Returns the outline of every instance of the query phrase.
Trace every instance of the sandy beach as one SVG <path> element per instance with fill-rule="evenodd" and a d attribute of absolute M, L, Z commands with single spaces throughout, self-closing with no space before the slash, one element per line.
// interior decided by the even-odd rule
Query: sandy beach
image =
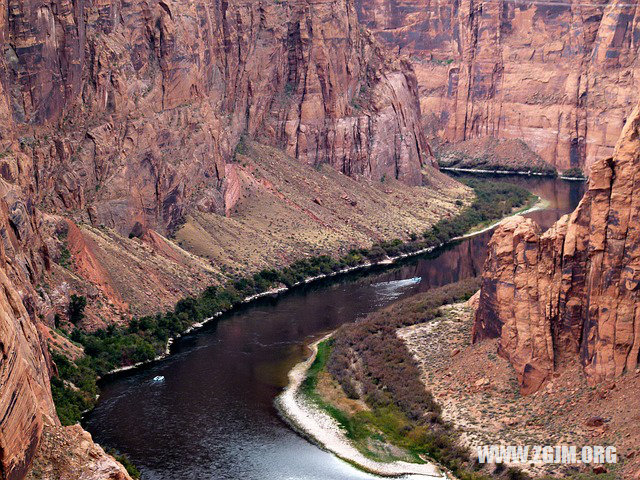
<path fill-rule="evenodd" d="M 306 360 L 295 366 L 289 373 L 289 384 L 283 392 L 276 400 L 276 406 L 285 420 L 301 433 L 326 450 L 331 452 L 340 458 L 364 470 L 381 476 L 394 477 L 405 475 L 418 475 L 425 478 L 440 479 L 451 478 L 441 471 L 439 467 L 432 463 L 420 464 L 399 461 L 390 463 L 377 462 L 366 457 L 351 444 L 335 420 L 326 413 L 307 400 L 300 392 L 300 387 L 306 376 L 308 369 L 315 360 L 319 343 L 327 339 L 329 335 L 311 344 L 312 355 Z"/>

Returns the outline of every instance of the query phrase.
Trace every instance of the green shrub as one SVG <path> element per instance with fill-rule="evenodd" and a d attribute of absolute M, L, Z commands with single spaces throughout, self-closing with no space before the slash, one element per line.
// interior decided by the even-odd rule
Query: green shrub
<path fill-rule="evenodd" d="M 138 480 L 142 478 L 141 473 L 135 465 L 129 458 L 126 454 L 120 454 L 111 448 L 107 453 L 114 457 L 119 463 L 123 465 L 129 475 L 134 479 Z"/>
<path fill-rule="evenodd" d="M 65 268 L 70 268 L 71 264 L 71 254 L 66 244 L 66 243 L 61 247 L 59 261 L 59 265 Z"/>
<path fill-rule="evenodd" d="M 75 326 L 84 318 L 84 311 L 86 307 L 87 302 L 86 297 L 73 294 L 72 293 L 68 307 L 68 311 L 69 319 Z"/>
<path fill-rule="evenodd" d="M 581 168 L 577 167 L 572 167 L 572 168 L 565 170 L 562 174 L 563 177 L 576 178 L 585 178 L 585 176 Z"/>
<path fill-rule="evenodd" d="M 91 368 L 89 358 L 85 357 L 74 363 L 67 359 L 64 355 L 52 354 L 52 358 L 56 365 L 59 375 L 51 379 L 52 394 L 57 413 L 63 425 L 71 425 L 79 422 L 84 411 L 91 409 L 94 405 L 98 390 L 96 383 L 96 372 Z"/>
<path fill-rule="evenodd" d="M 462 182 L 475 190 L 476 198 L 472 205 L 464 209 L 458 216 L 441 220 L 428 230 L 423 233 L 423 237 L 428 246 L 436 246 L 466 233 L 475 226 L 485 224 L 499 219 L 512 213 L 514 209 L 522 207 L 534 197 L 525 189 L 508 183 L 487 181 L 478 179 L 466 179 Z"/>

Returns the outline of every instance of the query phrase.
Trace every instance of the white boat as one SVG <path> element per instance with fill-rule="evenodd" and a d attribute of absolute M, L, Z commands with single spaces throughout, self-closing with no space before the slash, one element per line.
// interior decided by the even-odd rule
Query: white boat
<path fill-rule="evenodd" d="M 164 382 L 165 378 L 164 376 L 157 376 L 153 378 L 153 382 L 157 383 Z"/>

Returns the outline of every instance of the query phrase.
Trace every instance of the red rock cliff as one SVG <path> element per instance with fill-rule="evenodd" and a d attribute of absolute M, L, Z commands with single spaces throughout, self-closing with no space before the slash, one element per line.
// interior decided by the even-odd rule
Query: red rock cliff
<path fill-rule="evenodd" d="M 49 386 L 50 361 L 36 322 L 53 317 L 52 300 L 37 286 L 48 281 L 50 238 L 44 238 L 55 215 L 71 217 L 75 222 L 110 227 L 125 235 L 146 232 L 157 245 L 163 241 L 149 228 L 163 232 L 174 228 L 190 211 L 226 213 L 226 198 L 234 199 L 229 163 L 246 136 L 277 147 L 309 164 L 327 163 L 347 175 L 374 179 L 395 178 L 412 185 L 421 184 L 423 168 L 431 168 L 431 153 L 421 131 L 416 78 L 409 63 L 389 57 L 359 24 L 351 0 L 281 2 L 277 1 L 148 0 L 135 2 L 80 0 L 0 0 L 0 194 L 0 480 L 23 479 L 34 457 L 45 478 L 128 479 L 128 475 L 78 428 L 66 431 L 57 423 Z M 70 220 L 66 232 L 76 271 L 109 294 L 112 280 L 96 259 L 92 247 Z M 66 450 L 75 454 L 66 461 L 55 456 Z"/>
<path fill-rule="evenodd" d="M 19 148 L 29 159 L 38 200 L 50 209 L 74 210 L 76 218 L 116 228 L 127 235 L 136 222 L 161 230 L 172 227 L 191 207 L 225 212 L 226 166 L 243 134 L 262 139 L 311 164 L 326 162 L 348 175 L 374 178 L 393 177 L 415 185 L 421 181 L 421 166 L 432 157 L 421 132 L 416 78 L 409 63 L 389 58 L 358 23 L 351 0 L 276 2 L 271 1 L 215 2 L 210 0 L 121 2 L 81 0 L 77 1 L 5 0 L 0 17 L 0 41 L 6 54 L 0 62 L 0 108 L 2 148 Z M 4 170 L 15 169 L 15 158 L 8 156 Z"/>
<path fill-rule="evenodd" d="M 6 275 L 4 269 L 0 269 L 0 459 L 0 479 L 7 480 L 21 479 L 26 473 L 37 448 L 46 421 L 53 424 L 56 419 L 49 383 L 49 370 L 45 343 L 41 339 L 36 326 L 26 311 L 16 287 Z"/>
<path fill-rule="evenodd" d="M 638 367 L 640 346 L 640 175 L 640 112 L 636 107 L 625 127 L 612 158 L 600 160 L 593 165 L 589 188 L 577 209 L 569 216 L 564 217 L 545 233 L 530 219 L 515 217 L 499 226 L 491 241 L 473 333 L 474 341 L 499 337 L 499 353 L 511 361 L 519 376 L 523 392 L 528 393 L 537 390 L 553 371 L 567 361 L 580 360 L 590 381 L 597 382 L 613 379 Z"/>
<path fill-rule="evenodd" d="M 417 74 L 424 121 L 436 135 L 454 142 L 487 135 L 512 139 L 523 139 L 546 160 L 562 169 L 576 166 L 589 167 L 595 160 L 610 156 L 632 105 L 637 99 L 639 12 L 635 3 L 622 0 L 599 2 L 566 1 L 558 3 L 467 0 L 454 1 L 430 0 L 355 0 L 359 18 L 383 41 L 411 59 Z"/>
<path fill-rule="evenodd" d="M 42 333 L 43 325 L 39 324 L 39 315 L 48 315 L 51 305 L 44 290 L 40 287 L 50 263 L 47 247 L 41 236 L 41 214 L 34 208 L 28 187 L 24 189 L 0 179 L 0 480 L 22 480 L 27 474 L 34 458 L 45 455 L 65 466 L 48 474 L 42 470 L 39 480 L 83 479 L 102 480 L 131 480 L 125 470 L 101 449 L 93 445 L 88 434 L 82 432 L 80 427 L 60 427 L 52 399 L 49 379 L 53 369 Z M 59 449 L 44 448 L 41 441 L 43 434 L 48 438 L 64 437 L 69 445 Z M 82 447 L 91 453 L 82 455 Z"/>

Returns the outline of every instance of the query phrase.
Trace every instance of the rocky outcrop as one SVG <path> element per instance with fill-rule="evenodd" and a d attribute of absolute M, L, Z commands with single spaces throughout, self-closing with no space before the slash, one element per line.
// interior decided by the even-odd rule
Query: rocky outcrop
<path fill-rule="evenodd" d="M 424 120 L 434 135 L 454 142 L 484 136 L 524 140 L 545 160 L 561 169 L 581 167 L 588 169 L 595 160 L 610 156 L 637 95 L 639 12 L 634 2 L 615 0 L 604 2 L 583 2 L 576 0 L 557 2 L 527 2 L 463 0 L 457 1 L 427 0 L 356 0 L 358 17 L 376 34 L 377 38 L 411 59 L 417 74 Z"/>
<path fill-rule="evenodd" d="M 57 420 L 49 386 L 49 376 L 50 372 L 47 359 L 46 346 L 40 336 L 35 324 L 29 316 L 15 287 L 4 272 L 0 269 L 0 448 L 0 479 L 5 480 L 21 479 L 26 473 L 37 448 L 45 421 L 52 423 Z"/>
<path fill-rule="evenodd" d="M 45 426 L 39 450 L 34 460 L 33 467 L 27 476 L 25 480 L 132 480 L 124 467 L 98 445 L 94 443 L 90 434 L 82 429 L 80 425 L 66 427 Z"/>
<path fill-rule="evenodd" d="M 0 480 L 13 480 L 23 478 L 38 447 L 39 439 L 45 424 L 57 421 L 50 390 L 49 377 L 51 372 L 46 345 L 37 328 L 35 313 L 41 310 L 34 286 L 48 261 L 48 257 L 37 232 L 37 220 L 32 207 L 18 192 L 0 179 L 0 414 Z"/>
<path fill-rule="evenodd" d="M 49 209 L 73 211 L 77 220 L 116 228 L 127 236 L 137 223 L 163 232 L 176 226 L 191 208 L 224 213 L 228 166 L 243 135 L 277 146 L 302 161 L 313 164 L 328 163 L 349 176 L 373 178 L 396 178 L 413 185 L 420 183 L 422 163 L 430 163 L 430 150 L 421 133 L 416 78 L 408 62 L 391 59 L 358 23 L 351 0 L 276 2 L 151 1 L 127 3 L 120 2 L 11 0 L 0 19 L 0 41 L 6 54 L 0 62 L 0 108 L 2 148 L 7 166 L 1 171 L 11 173 L 22 155 L 32 170 L 37 200 Z"/>
<path fill-rule="evenodd" d="M 589 380 L 594 383 L 613 379 L 638 367 L 640 347 L 640 222 L 640 175 L 640 111 L 636 107 L 625 127 L 612 158 L 600 160 L 593 165 L 588 191 L 576 210 L 569 216 L 565 216 L 546 232 L 542 233 L 532 220 L 517 216 L 498 227 L 489 245 L 489 256 L 486 262 L 480 301 L 473 330 L 473 341 L 499 337 L 499 353 L 510 360 L 517 372 L 524 393 L 536 391 L 552 372 L 567 362 L 580 360 Z"/>
<path fill-rule="evenodd" d="M 126 323 L 128 315 L 157 309 L 224 279 L 222 257 L 226 247 L 202 240 L 232 238 L 240 228 L 256 233 L 232 217 L 249 195 L 245 186 L 254 181 L 242 157 L 250 138 L 284 151 L 301 162 L 323 168 L 324 163 L 356 179 L 401 181 L 410 186 L 422 185 L 424 173 L 431 173 L 432 155 L 421 131 L 416 79 L 409 62 L 389 57 L 357 20 L 352 0 L 318 0 L 275 1 L 149 0 L 134 2 L 79 0 L 7 0 L 0 3 L 0 251 L 0 352 L 0 480 L 22 480 L 36 455 L 41 478 L 128 479 L 115 460 L 105 455 L 80 429 L 65 430 L 58 426 L 49 386 L 50 364 L 39 319 L 52 328 L 54 312 L 64 316 L 70 292 L 85 294 L 91 304 L 81 328 L 103 328 L 105 320 Z M 354 189 L 368 197 L 365 207 L 391 205 L 396 219 L 406 219 L 394 188 L 371 188 Z M 355 210 L 357 201 L 348 196 L 335 211 L 325 207 L 313 221 Z M 415 195 L 422 208 L 431 200 L 435 212 L 452 207 L 454 199 Z M 207 255 L 186 251 L 168 237 L 184 227 L 182 240 Z M 417 229 L 434 220 L 426 207 L 414 219 Z M 311 250 L 313 246 L 296 244 L 290 231 L 287 247 Z M 279 190 L 262 198 L 280 195 L 283 205 L 291 201 Z M 443 179 L 427 174 L 432 188 Z M 73 454 L 67 459 L 55 456 L 65 449 Z M 278 185 L 289 183 L 284 171 Z M 290 260 L 279 251 L 278 262 Z M 349 218 L 339 228 L 347 229 Z"/>

